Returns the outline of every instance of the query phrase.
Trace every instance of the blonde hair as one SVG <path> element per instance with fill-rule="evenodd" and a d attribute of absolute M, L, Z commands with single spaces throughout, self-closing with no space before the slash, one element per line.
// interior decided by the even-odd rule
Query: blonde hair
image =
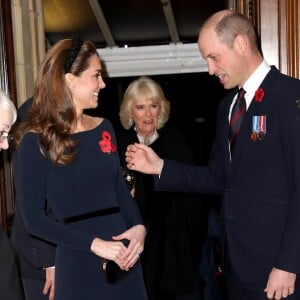
<path fill-rule="evenodd" d="M 131 110 L 133 103 L 136 99 L 152 99 L 157 101 L 160 106 L 160 117 L 158 120 L 158 124 L 157 129 L 162 128 L 169 119 L 170 111 L 170 103 L 166 98 L 162 89 L 160 85 L 152 79 L 146 76 L 142 76 L 137 79 L 131 82 L 127 88 L 124 94 L 119 113 L 120 120 L 122 125 L 125 129 L 129 129 L 133 125 L 132 122 Z"/>

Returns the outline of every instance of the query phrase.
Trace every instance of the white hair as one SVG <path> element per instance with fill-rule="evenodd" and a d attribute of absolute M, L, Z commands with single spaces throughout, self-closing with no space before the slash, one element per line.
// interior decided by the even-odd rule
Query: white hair
<path fill-rule="evenodd" d="M 9 97 L 4 91 L 0 90 L 0 107 L 7 111 L 11 114 L 11 125 L 12 125 L 16 122 L 17 118 L 17 112 L 16 108 L 14 104 L 10 99 Z"/>

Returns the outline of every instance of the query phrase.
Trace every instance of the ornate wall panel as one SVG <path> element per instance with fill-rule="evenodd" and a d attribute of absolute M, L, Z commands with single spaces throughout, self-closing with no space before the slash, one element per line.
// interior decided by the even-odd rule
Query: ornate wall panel
<path fill-rule="evenodd" d="M 299 78 L 300 74 L 299 70 L 300 66 L 300 48 L 299 44 L 300 38 L 300 0 L 254 0 L 250 1 L 240 0 L 236 0 L 236 6 L 237 10 L 249 16 L 255 24 L 261 39 L 262 50 L 265 58 L 269 64 L 272 64 L 276 66 L 284 73 Z"/>

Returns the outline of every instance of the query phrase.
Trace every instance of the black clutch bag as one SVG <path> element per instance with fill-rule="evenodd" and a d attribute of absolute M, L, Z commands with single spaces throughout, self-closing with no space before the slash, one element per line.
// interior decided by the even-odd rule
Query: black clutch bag
<path fill-rule="evenodd" d="M 103 259 L 102 266 L 102 271 L 105 279 L 108 283 L 112 284 L 117 283 L 124 279 L 124 277 L 131 271 L 127 271 L 120 269 L 120 268 L 115 262 L 111 260 Z M 123 242 L 123 244 L 127 247 L 129 244 L 129 240 L 125 239 L 121 241 Z"/>

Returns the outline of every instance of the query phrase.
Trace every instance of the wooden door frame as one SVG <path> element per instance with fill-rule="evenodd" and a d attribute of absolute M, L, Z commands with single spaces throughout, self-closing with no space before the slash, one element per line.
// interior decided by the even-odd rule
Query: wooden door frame
<path fill-rule="evenodd" d="M 235 0 L 236 10 L 246 15 L 251 18 L 256 27 L 261 40 L 262 51 L 265 58 L 268 63 L 274 65 L 282 72 L 293 77 L 300 78 L 300 45 L 300 0 Z"/>

